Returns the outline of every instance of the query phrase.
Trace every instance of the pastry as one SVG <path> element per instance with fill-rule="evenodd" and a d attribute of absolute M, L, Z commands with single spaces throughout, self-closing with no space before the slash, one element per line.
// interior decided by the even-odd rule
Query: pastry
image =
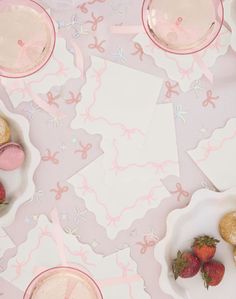
<path fill-rule="evenodd" d="M 0 145 L 4 144 L 5 143 L 9 142 L 10 138 L 10 134 L 11 134 L 9 126 L 5 119 L 4 120 L 1 116 L 0 118 Z"/>
<path fill-rule="evenodd" d="M 219 226 L 219 230 L 222 237 L 225 241 L 233 245 L 236 245 L 236 210 L 225 215 L 221 220 Z"/>
<path fill-rule="evenodd" d="M 8 171 L 14 170 L 22 166 L 23 163 L 25 159 L 25 154 L 23 149 L 22 146 L 16 143 L 9 143 L 2 145 L 0 148 L 0 169 Z"/>

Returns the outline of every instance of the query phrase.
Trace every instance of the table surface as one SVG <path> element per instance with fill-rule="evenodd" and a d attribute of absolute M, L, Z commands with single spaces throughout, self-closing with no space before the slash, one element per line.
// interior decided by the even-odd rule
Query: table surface
<path fill-rule="evenodd" d="M 104 228 L 97 224 L 94 215 L 86 209 L 83 199 L 77 197 L 71 185 L 65 197 L 57 202 L 57 206 L 61 219 L 61 225 L 65 228 L 75 227 L 73 214 L 75 210 L 79 211 L 78 239 L 83 243 L 90 244 L 96 243 L 95 251 L 99 254 L 108 255 L 127 247 L 131 248 L 131 255 L 137 264 L 139 273 L 144 280 L 146 289 L 153 299 L 166 299 L 170 297 L 162 292 L 158 284 L 158 279 L 160 268 L 154 258 L 153 247 L 147 247 L 144 251 L 138 242 L 143 242 L 145 236 L 150 235 L 160 239 L 165 235 L 167 214 L 174 209 L 183 207 L 187 205 L 193 192 L 200 188 L 215 189 L 186 153 L 187 150 L 195 148 L 200 141 L 210 136 L 216 128 L 223 127 L 229 119 L 236 116 L 236 104 L 235 100 L 236 88 L 234 81 L 236 74 L 235 62 L 236 55 L 230 48 L 226 55 L 219 58 L 211 70 L 215 81 L 211 83 L 203 77 L 194 83 L 194 87 L 184 94 L 177 86 L 177 94 L 172 94 L 168 101 L 174 104 L 176 129 L 180 166 L 180 177 L 167 177 L 162 181 L 172 195 L 163 201 L 159 207 L 148 212 L 143 219 L 135 221 L 129 229 L 118 234 L 116 240 L 108 240 Z M 32 102 L 22 103 L 14 110 L 8 95 L 0 85 L 0 98 L 5 103 L 9 110 L 17 112 L 23 115 L 29 120 L 31 141 L 38 149 L 43 157 L 49 148 L 60 152 L 60 163 L 56 166 L 42 160 L 34 176 L 36 192 L 33 198 L 18 210 L 15 220 L 6 230 L 16 245 L 13 249 L 8 250 L 0 261 L 0 266 L 2 270 L 6 269 L 8 260 L 16 254 L 17 246 L 25 240 L 28 233 L 36 224 L 38 216 L 42 214 L 48 215 L 55 202 L 54 196 L 50 191 L 59 182 L 66 185 L 66 180 L 102 154 L 100 147 L 100 136 L 91 136 L 83 130 L 70 130 L 70 123 L 75 115 L 75 105 L 64 102 L 71 92 L 78 94 L 85 81 L 81 80 L 69 80 L 64 87 L 56 87 L 51 90 L 54 95 L 60 93 L 57 103 L 67 116 L 56 126 L 50 116 L 36 107 Z M 118 24 L 140 25 L 140 18 L 141 0 L 100 0 L 90 1 L 89 10 L 86 14 L 87 5 L 81 6 L 85 1 L 59 0 L 46 0 L 39 2 L 44 6 L 51 9 L 51 14 L 58 24 L 69 24 L 57 32 L 67 40 L 69 49 L 72 39 L 78 44 L 84 56 L 85 68 L 89 68 L 89 55 L 95 55 L 140 70 L 162 77 L 166 81 L 170 81 L 164 70 L 155 66 L 151 57 L 144 55 L 142 61 L 134 54 L 135 48 L 132 39 L 134 35 L 125 34 L 119 35 L 111 33 L 110 26 Z M 22 298 L 22 293 L 0 277 L 0 298 Z M 93 147 L 87 159 L 83 159 L 79 157 L 75 160 L 72 153 L 80 140 L 84 144 L 91 143 Z M 96 16 L 104 16 L 103 20 L 95 31 L 86 32 L 84 24 L 92 19 L 92 13 Z M 214 107 L 210 105 L 205 108 L 202 104 L 209 90 L 219 97 Z M 99 41 L 104 41 L 105 52 L 101 53 L 96 49 L 89 49 L 87 45 L 93 41 L 95 36 Z M 166 93 L 165 85 L 157 102 L 162 103 L 167 102 Z M 179 194 L 175 189 L 178 182 L 189 196 Z M 76 20 L 76 25 L 70 22 Z"/>

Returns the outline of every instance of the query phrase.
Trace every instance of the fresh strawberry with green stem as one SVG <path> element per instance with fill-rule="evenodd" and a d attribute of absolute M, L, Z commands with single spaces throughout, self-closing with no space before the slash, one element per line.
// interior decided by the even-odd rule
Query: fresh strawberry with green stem
<path fill-rule="evenodd" d="M 213 260 L 208 262 L 203 265 L 201 270 L 202 274 L 202 277 L 204 281 L 205 286 L 208 290 L 209 286 L 215 286 L 219 285 L 223 278 L 224 277 L 225 269 L 224 265 L 221 263 Z"/>
<path fill-rule="evenodd" d="M 216 252 L 216 248 L 218 243 L 220 241 L 212 237 L 205 235 L 206 236 L 201 236 L 194 239 L 194 244 L 193 242 L 192 248 L 194 253 L 202 262 L 206 262 L 213 258 Z"/>
<path fill-rule="evenodd" d="M 2 183 L 0 183 L 0 205 L 3 204 L 5 204 L 6 196 L 5 188 L 4 187 Z"/>
<path fill-rule="evenodd" d="M 175 279 L 179 278 L 177 277 L 185 278 L 189 278 L 194 276 L 199 272 L 201 265 L 200 260 L 190 252 L 184 252 L 178 251 L 177 256 L 177 258 L 173 260 L 172 266 L 172 270 L 174 274 Z"/>

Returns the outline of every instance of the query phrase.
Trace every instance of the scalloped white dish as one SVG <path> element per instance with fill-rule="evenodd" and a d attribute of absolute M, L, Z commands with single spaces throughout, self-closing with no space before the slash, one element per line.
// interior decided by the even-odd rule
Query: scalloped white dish
<path fill-rule="evenodd" d="M 155 248 L 155 257 L 161 265 L 161 273 L 159 282 L 161 287 L 164 292 L 170 295 L 175 299 L 220 299 L 224 298 L 231 299 L 235 299 L 236 264 L 234 263 L 232 246 L 223 241 L 218 231 L 218 224 L 222 216 L 228 212 L 236 210 L 236 188 L 220 193 L 218 193 L 205 189 L 197 191 L 193 196 L 190 205 L 186 208 L 175 210 L 168 216 L 167 223 L 167 233 L 165 237 Z M 216 287 L 210 287 L 208 291 L 204 286 L 204 284 L 200 274 L 190 279 L 182 279 L 180 278 L 175 281 L 171 270 L 171 265 L 172 261 L 176 256 L 178 250 L 190 250 L 194 237 L 205 234 L 215 236 L 221 241 L 218 245 L 215 259 L 221 261 L 225 266 L 226 270 L 224 278 L 220 285 Z"/>
<path fill-rule="evenodd" d="M 35 188 L 33 177 L 35 171 L 40 161 L 40 155 L 38 151 L 32 144 L 29 138 L 29 125 L 27 120 L 22 116 L 18 114 L 12 113 L 5 107 L 0 99 L 0 116 L 6 119 L 11 129 L 11 140 L 20 144 L 23 146 L 25 153 L 25 159 L 24 163 L 21 168 L 13 171 L 6 171 L 0 170 L 0 180 L 3 184 L 6 190 L 7 197 L 6 195 L 7 200 L 9 200 L 9 204 L 5 206 L 7 208 L 1 209 L 0 214 L 0 225 L 1 227 L 9 225 L 14 219 L 17 210 L 20 205 L 27 201 L 33 196 Z"/>

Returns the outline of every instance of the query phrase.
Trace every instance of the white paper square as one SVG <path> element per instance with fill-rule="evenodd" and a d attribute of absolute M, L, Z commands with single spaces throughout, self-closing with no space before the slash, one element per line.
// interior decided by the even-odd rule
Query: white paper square
<path fill-rule="evenodd" d="M 188 151 L 189 154 L 194 161 L 197 165 L 204 173 L 215 186 L 215 187 L 221 191 L 223 191 L 236 186 L 236 176 L 235 172 L 236 166 L 236 118 L 232 118 L 227 124 L 224 128 L 217 129 L 209 139 L 200 142 L 196 149 Z"/>
<path fill-rule="evenodd" d="M 161 89 L 163 81 L 158 77 L 145 73 L 96 57 L 91 57 L 92 64 L 86 75 L 87 81 L 81 92 L 83 97 L 82 101 L 77 106 L 77 115 L 72 124 L 72 128 L 79 128 L 83 127 L 92 133 L 102 133 L 111 130 L 121 136 L 125 136 L 128 130 L 134 130 L 137 135 L 144 133 L 149 126 L 153 111 Z"/>
<path fill-rule="evenodd" d="M 168 198 L 169 194 L 158 178 L 157 176 L 145 175 L 145 171 L 143 171 L 143 176 L 134 177 L 132 180 L 118 177 L 109 177 L 108 181 L 103 165 L 103 156 L 102 156 L 74 176 L 67 181 L 74 186 L 76 194 L 84 199 L 87 208 L 94 213 L 99 224 L 106 228 L 109 238 L 114 239 L 121 230 L 128 229 L 135 220 L 143 217 L 149 209 L 156 208 L 164 198 Z"/>
<path fill-rule="evenodd" d="M 0 227 L 0 258 L 2 257 L 7 250 L 15 247 L 15 245 L 11 239 L 4 230 Z"/>

